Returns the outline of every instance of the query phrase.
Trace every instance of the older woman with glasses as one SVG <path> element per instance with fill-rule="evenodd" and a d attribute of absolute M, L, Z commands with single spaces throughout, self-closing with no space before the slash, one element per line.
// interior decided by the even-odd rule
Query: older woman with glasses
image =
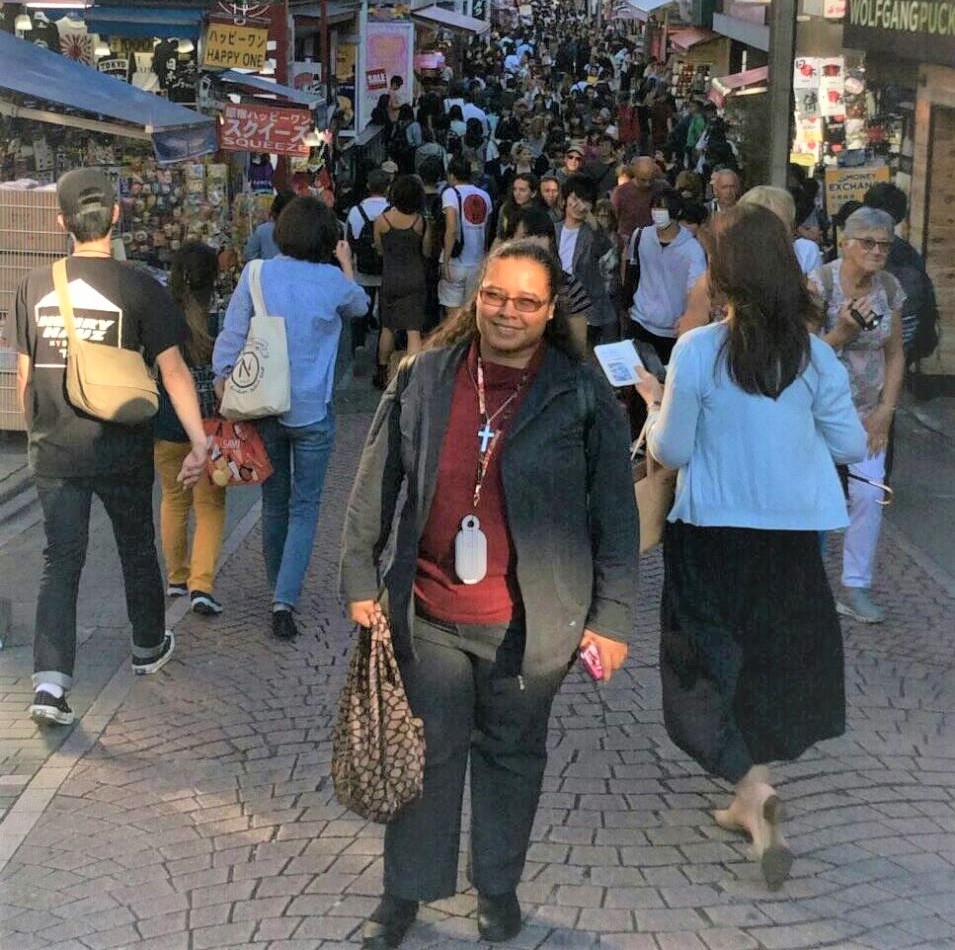
<path fill-rule="evenodd" d="M 865 624 L 883 622 L 885 612 L 870 598 L 876 550 L 881 528 L 883 491 L 869 482 L 881 483 L 885 477 L 887 452 L 893 417 L 903 383 L 904 367 L 901 315 L 905 295 L 897 279 L 884 269 L 893 240 L 895 222 L 887 212 L 865 206 L 852 213 L 845 221 L 842 257 L 811 273 L 810 282 L 825 304 L 824 339 L 835 349 L 849 373 L 853 402 L 866 431 L 868 452 L 864 460 L 849 467 L 850 479 L 848 485 L 850 523 L 845 536 L 841 594 L 837 599 L 837 611 Z"/>
<path fill-rule="evenodd" d="M 469 763 L 471 793 L 470 878 L 478 892 L 477 927 L 482 939 L 496 943 L 515 936 L 523 924 L 516 889 L 521 878 L 547 759 L 547 727 L 552 701 L 579 649 L 595 645 L 606 681 L 623 663 L 633 626 L 637 576 L 636 529 L 625 420 L 608 386 L 582 361 L 571 339 L 561 298 L 562 273 L 554 254 L 530 241 L 511 241 L 488 254 L 471 304 L 441 326 L 386 391 L 371 427 L 346 514 L 341 571 L 342 591 L 352 620 L 366 627 L 377 614 L 380 576 L 384 578 L 395 648 L 412 711 L 424 721 L 427 752 L 423 796 L 401 811 L 384 832 L 384 896 L 363 930 L 364 948 L 398 947 L 417 914 L 419 902 L 451 898 L 457 891 L 462 798 Z M 399 506 L 395 544 L 387 544 Z"/>

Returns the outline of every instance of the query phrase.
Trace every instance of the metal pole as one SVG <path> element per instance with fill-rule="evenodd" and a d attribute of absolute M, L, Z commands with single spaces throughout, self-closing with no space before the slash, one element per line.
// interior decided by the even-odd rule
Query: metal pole
<path fill-rule="evenodd" d="M 769 77 L 768 100 L 770 124 L 770 184 L 786 188 L 792 139 L 793 101 L 793 65 L 795 54 L 797 0 L 774 0 L 770 5 L 770 33 L 768 73 Z"/>

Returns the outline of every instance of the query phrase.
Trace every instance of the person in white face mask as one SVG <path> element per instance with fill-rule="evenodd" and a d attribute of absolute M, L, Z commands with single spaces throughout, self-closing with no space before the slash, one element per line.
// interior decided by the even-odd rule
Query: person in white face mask
<path fill-rule="evenodd" d="M 674 190 L 666 190 L 655 197 L 651 211 L 653 225 L 633 230 L 624 258 L 622 278 L 625 286 L 636 287 L 629 303 L 629 333 L 632 338 L 652 345 L 664 366 L 668 361 L 677 337 L 676 324 L 684 312 L 689 290 L 706 269 L 706 261 L 703 249 L 692 233 L 679 224 L 683 198 Z"/>

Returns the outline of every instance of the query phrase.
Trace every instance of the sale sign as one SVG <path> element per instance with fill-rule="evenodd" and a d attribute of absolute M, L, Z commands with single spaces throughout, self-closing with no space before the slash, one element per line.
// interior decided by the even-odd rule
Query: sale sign
<path fill-rule="evenodd" d="M 288 155 L 307 155 L 311 148 L 303 141 L 313 127 L 313 117 L 309 109 L 278 108 L 260 105 L 226 103 L 224 107 L 222 122 L 219 127 L 219 148 L 225 151 L 240 151 L 265 152 Z"/>

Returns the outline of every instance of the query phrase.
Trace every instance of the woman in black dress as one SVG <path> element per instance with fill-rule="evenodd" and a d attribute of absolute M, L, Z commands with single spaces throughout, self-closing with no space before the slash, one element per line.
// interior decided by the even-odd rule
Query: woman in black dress
<path fill-rule="evenodd" d="M 405 175 L 396 179 L 390 191 L 390 207 L 374 221 L 374 242 L 383 259 L 380 310 L 381 328 L 378 351 L 378 375 L 385 379 L 389 360 L 395 349 L 395 333 L 402 330 L 407 334 L 407 352 L 412 355 L 421 349 L 421 333 L 425 320 L 426 273 L 425 262 L 429 232 L 423 214 L 425 196 L 423 184 L 417 175 Z"/>

